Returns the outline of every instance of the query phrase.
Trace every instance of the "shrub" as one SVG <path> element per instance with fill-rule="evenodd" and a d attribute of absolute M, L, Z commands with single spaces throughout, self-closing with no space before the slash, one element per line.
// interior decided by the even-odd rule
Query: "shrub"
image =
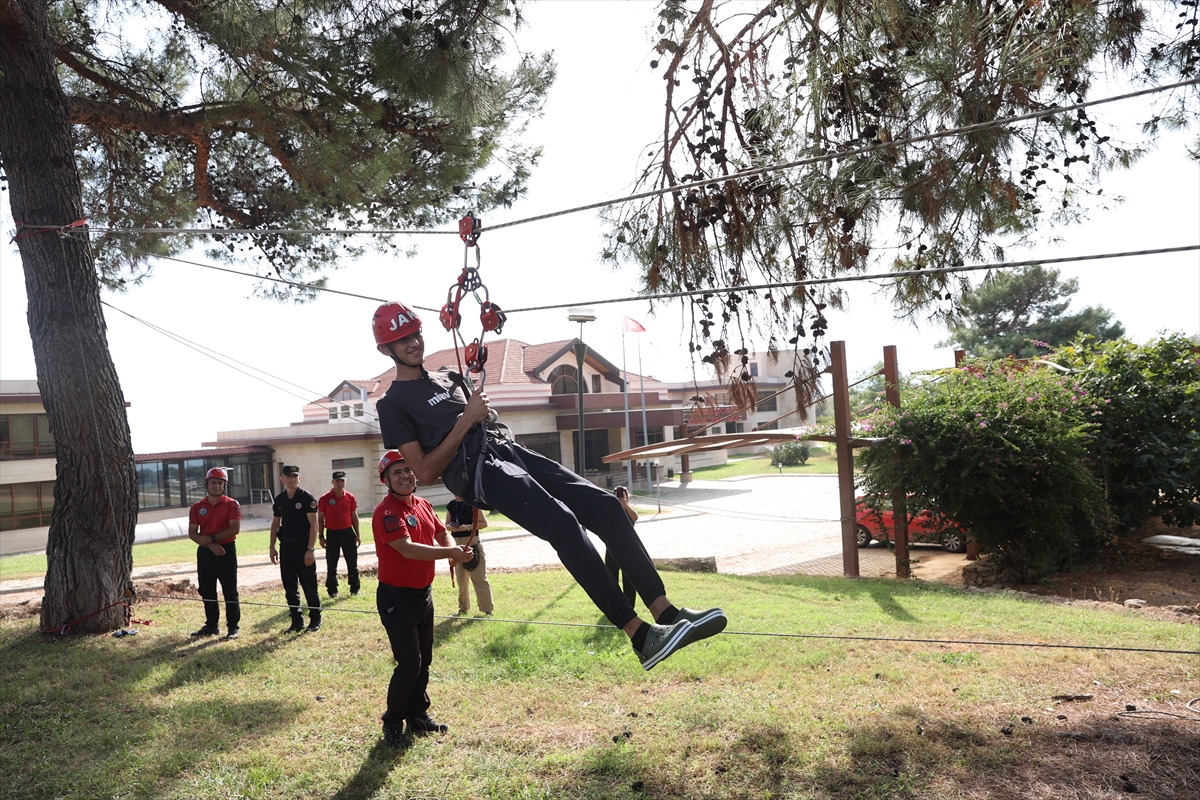
<path fill-rule="evenodd" d="M 805 464 L 810 456 L 810 448 L 806 442 L 786 442 L 771 448 L 771 466 L 799 466 Z"/>
<path fill-rule="evenodd" d="M 1095 425 L 1087 420 L 1098 408 L 1071 379 L 1045 368 L 1026 368 L 1009 361 L 972 364 L 908 392 L 900 409 L 883 408 L 862 424 L 863 434 L 884 438 L 883 444 L 860 451 L 861 483 L 869 498 L 888 497 L 896 486 L 913 495 L 912 508 L 926 507 L 956 520 L 975 540 L 1026 575 L 1060 569 L 1096 547 L 1109 523 L 1099 483 L 1086 464 L 1090 436 Z"/>
<path fill-rule="evenodd" d="M 1099 427 L 1090 444 L 1095 467 L 1103 483 L 1108 502 L 1122 523 L 1134 528 L 1151 515 L 1160 515 L 1166 523 L 1185 527 L 1200 522 L 1200 410 L 1200 355 L 1183 334 L 1166 334 L 1141 347 L 1125 340 L 1100 343 L 1083 336 L 1070 346 L 1059 349 L 1052 357 L 1056 362 L 1077 370 L 1077 382 L 1094 397 L 1104 398 L 1095 417 Z"/>

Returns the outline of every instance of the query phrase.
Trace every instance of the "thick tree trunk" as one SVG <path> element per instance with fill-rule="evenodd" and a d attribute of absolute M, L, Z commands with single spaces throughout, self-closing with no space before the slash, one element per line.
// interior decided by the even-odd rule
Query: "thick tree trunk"
<path fill-rule="evenodd" d="M 56 442 L 57 478 L 47 554 L 48 564 L 41 627 L 56 630 L 123 599 L 131 575 L 131 549 L 137 513 L 136 483 L 129 428 L 121 390 L 108 347 L 93 256 L 86 233 L 75 231 L 28 234 L 19 240 L 29 302 L 28 315 L 39 386 Z M 74 139 L 51 51 L 45 0 L 0 0 L 0 155 L 8 181 L 10 206 L 14 220 L 23 225 L 67 225 L 83 217 L 81 185 L 75 162 Z M 125 623 L 125 608 L 119 605 L 90 617 L 73 628 L 73 632 L 110 630 Z"/>

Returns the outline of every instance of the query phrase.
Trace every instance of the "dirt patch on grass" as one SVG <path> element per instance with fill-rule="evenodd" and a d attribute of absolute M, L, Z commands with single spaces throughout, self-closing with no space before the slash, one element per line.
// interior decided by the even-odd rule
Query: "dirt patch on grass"
<path fill-rule="evenodd" d="M 1144 600 L 1148 607 L 1165 608 L 1185 606 L 1195 608 L 1200 602 L 1200 557 L 1161 549 L 1141 542 L 1147 537 L 1162 534 L 1200 539 L 1200 528 L 1180 529 L 1166 526 L 1157 518 L 1152 518 L 1135 531 L 1123 533 L 1116 543 L 1102 552 L 1096 562 L 1076 571 L 1059 573 L 1047 577 L 1040 583 L 1015 586 L 1011 588 L 1037 595 L 1051 595 L 1068 599 L 1120 605 L 1131 599 Z"/>

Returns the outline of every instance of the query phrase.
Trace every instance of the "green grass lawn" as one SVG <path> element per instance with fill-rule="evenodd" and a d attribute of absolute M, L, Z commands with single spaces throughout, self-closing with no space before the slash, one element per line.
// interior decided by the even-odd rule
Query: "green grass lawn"
<path fill-rule="evenodd" d="M 1148 751 L 1161 740 L 1195 744 L 1194 731 L 1170 720 L 1116 720 L 1123 704 L 1178 710 L 1200 687 L 1200 660 L 1197 656 L 803 639 L 767 635 L 793 633 L 1019 641 L 1198 649 L 1197 626 L 915 583 L 798 577 L 747 577 L 669 573 L 671 594 L 693 605 L 722 604 L 731 620 L 727 633 L 681 651 L 647 674 L 641 670 L 622 633 L 603 626 L 595 608 L 563 570 L 492 575 L 497 620 L 437 619 L 431 686 L 432 713 L 452 727 L 446 736 L 418 738 L 400 752 L 381 745 L 378 719 L 393 662 L 373 605 L 373 580 L 365 581 L 363 597 L 330 600 L 321 633 L 287 637 L 285 610 L 247 605 L 238 642 L 188 639 L 203 617 L 198 603 L 163 601 L 138 605 L 136 615 L 154 620 L 133 637 L 42 638 L 34 620 L 0 622 L 0 777 L 10 798 L 791 798 L 1100 797 L 1087 789 L 1125 771 L 1133 772 L 1144 796 L 1185 798 L 1191 772 Z M 435 582 L 435 604 L 442 613 L 456 606 L 445 577 Z M 1052 694 L 1093 694 L 1089 703 L 1055 703 Z M 277 590 L 242 599 L 277 604 Z M 542 626 L 537 622 L 569 622 L 583 627 Z"/>
<path fill-rule="evenodd" d="M 132 549 L 134 567 L 145 567 L 179 563 L 194 562 L 196 558 L 196 546 L 190 539 L 183 538 L 165 541 L 135 544 Z M 0 557 L 0 581 L 21 579 L 44 576 L 46 571 L 46 557 L 43 552 Z M 240 532 L 237 539 L 239 561 L 243 562 L 256 557 L 267 558 L 269 549 L 269 530 Z M 489 531 L 514 530 L 517 526 L 501 514 L 488 514 Z M 371 541 L 371 517 L 360 517 L 360 534 L 364 542 Z"/>
<path fill-rule="evenodd" d="M 724 465 L 694 469 L 693 474 L 694 478 L 700 480 L 719 480 L 724 478 L 771 474 L 837 474 L 836 454 L 832 448 L 814 448 L 808 461 L 802 466 L 780 468 L 771 466 L 769 456 L 765 455 L 732 458 Z"/>

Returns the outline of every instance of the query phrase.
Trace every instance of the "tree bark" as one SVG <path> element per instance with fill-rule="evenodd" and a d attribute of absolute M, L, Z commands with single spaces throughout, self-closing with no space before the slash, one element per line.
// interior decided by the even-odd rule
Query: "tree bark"
<path fill-rule="evenodd" d="M 8 179 L 10 208 L 17 224 L 28 297 L 28 316 L 39 387 L 56 443 L 56 482 L 47 553 L 48 567 L 41 616 L 43 630 L 57 630 L 121 600 L 130 582 L 132 544 L 137 515 L 137 490 L 129 427 L 117 374 L 109 352 L 94 259 L 85 230 L 32 232 L 27 226 L 64 226 L 83 218 L 82 191 L 75 160 L 74 138 L 52 53 L 45 0 L 0 0 L 0 157 Z M 72 626 L 71 632 L 108 631 L 126 623 L 126 609 L 118 604 Z"/>

